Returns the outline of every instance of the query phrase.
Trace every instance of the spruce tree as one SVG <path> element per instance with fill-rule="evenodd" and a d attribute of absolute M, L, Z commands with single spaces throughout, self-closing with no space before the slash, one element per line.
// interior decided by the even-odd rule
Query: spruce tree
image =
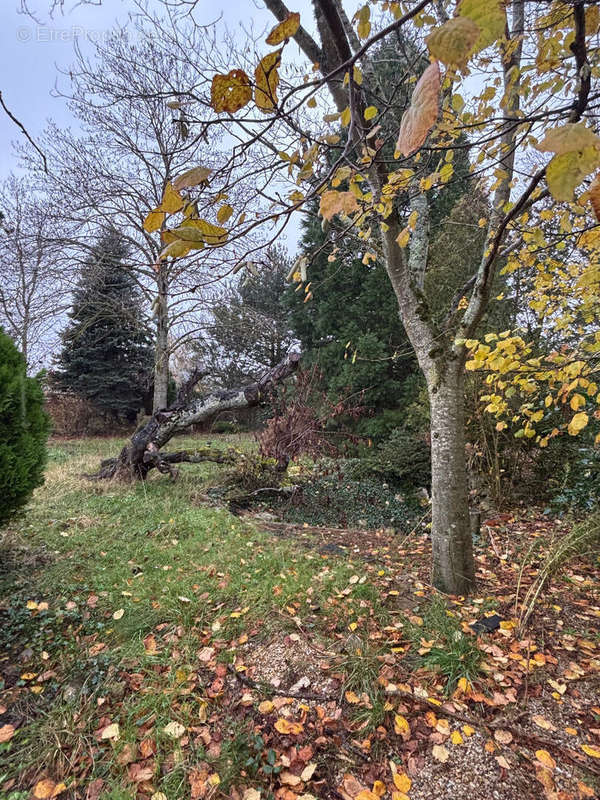
<path fill-rule="evenodd" d="M 150 336 L 142 310 L 142 297 L 134 278 L 126 263 L 127 249 L 117 232 L 108 232 L 100 238 L 91 256 L 84 266 L 74 294 L 69 323 L 62 336 L 63 346 L 57 362 L 58 371 L 55 377 L 58 386 L 88 400 L 99 410 L 115 422 L 132 421 L 141 407 L 151 379 L 153 360 Z"/>

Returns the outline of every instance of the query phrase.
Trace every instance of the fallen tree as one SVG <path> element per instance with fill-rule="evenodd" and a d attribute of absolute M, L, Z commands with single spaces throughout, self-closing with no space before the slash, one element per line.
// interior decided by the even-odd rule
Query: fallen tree
<path fill-rule="evenodd" d="M 256 406 L 268 399 L 276 385 L 295 372 L 301 356 L 300 352 L 291 352 L 278 364 L 267 372 L 257 381 L 236 389 L 212 391 L 203 395 L 193 396 L 193 389 L 204 374 L 204 370 L 196 370 L 180 390 L 176 401 L 169 407 L 155 412 L 149 421 L 137 430 L 117 458 L 104 460 L 98 472 L 92 476 L 96 479 L 114 478 L 127 480 L 144 479 L 151 470 L 155 468 L 174 477 L 177 473 L 175 464 L 184 462 L 197 463 L 209 461 L 220 463 L 233 463 L 239 456 L 233 449 L 224 449 L 207 446 L 196 449 L 163 453 L 162 448 L 176 435 L 192 425 L 209 420 L 221 412 Z"/>

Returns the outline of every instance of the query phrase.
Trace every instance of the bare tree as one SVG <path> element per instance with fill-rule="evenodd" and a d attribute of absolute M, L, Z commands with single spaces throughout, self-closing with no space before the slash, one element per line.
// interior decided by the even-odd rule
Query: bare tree
<path fill-rule="evenodd" d="M 68 308 L 69 284 L 66 274 L 58 267 L 59 254 L 56 246 L 58 222 L 54 217 L 46 201 L 31 190 L 26 179 L 10 176 L 0 186 L 0 207 L 2 234 L 0 238 L 0 262 L 2 277 L 0 284 L 0 323 L 14 340 L 26 359 L 28 370 L 34 372 L 48 364 L 48 356 L 53 352 L 58 341 L 58 332 L 64 311 Z"/>

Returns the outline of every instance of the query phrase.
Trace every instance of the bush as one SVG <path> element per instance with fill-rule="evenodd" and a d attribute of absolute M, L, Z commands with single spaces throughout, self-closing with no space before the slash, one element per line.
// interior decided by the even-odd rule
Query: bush
<path fill-rule="evenodd" d="M 28 500 L 35 488 L 43 483 L 43 470 L 47 459 L 46 443 L 49 431 L 49 420 L 43 408 L 44 402 L 42 390 L 37 380 L 26 376 L 26 362 L 10 338 L 0 330 L 0 523 L 4 522 L 16 513 Z"/>
<path fill-rule="evenodd" d="M 403 530 L 410 530 L 423 511 L 415 497 L 405 495 L 378 477 L 356 475 L 356 470 L 362 461 L 358 459 L 323 459 L 306 479 L 299 484 L 301 490 L 296 492 L 292 501 L 286 499 L 280 509 L 286 521 L 328 526 L 377 528 L 392 527 Z"/>
<path fill-rule="evenodd" d="M 216 420 L 211 427 L 211 433 L 220 434 L 235 433 L 239 431 L 239 427 L 237 423 L 233 421 L 227 420 Z"/>

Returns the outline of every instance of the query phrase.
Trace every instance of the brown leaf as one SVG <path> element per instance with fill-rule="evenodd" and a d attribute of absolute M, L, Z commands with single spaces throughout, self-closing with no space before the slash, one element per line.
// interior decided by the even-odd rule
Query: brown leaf
<path fill-rule="evenodd" d="M 496 730 L 494 733 L 494 737 L 497 742 L 504 745 L 507 745 L 511 743 L 513 739 L 513 735 L 510 731 L 502 730 Z"/>
<path fill-rule="evenodd" d="M 434 61 L 426 69 L 415 86 L 409 107 L 402 118 L 396 150 L 405 156 L 409 156 L 420 148 L 425 141 L 437 118 L 439 110 L 439 96 L 441 84 L 441 75 L 438 61 Z"/>
<path fill-rule="evenodd" d="M 131 780 L 137 783 L 138 782 L 147 781 L 151 780 L 154 774 L 154 768 L 143 763 L 133 763 L 128 766 L 128 774 Z"/>

